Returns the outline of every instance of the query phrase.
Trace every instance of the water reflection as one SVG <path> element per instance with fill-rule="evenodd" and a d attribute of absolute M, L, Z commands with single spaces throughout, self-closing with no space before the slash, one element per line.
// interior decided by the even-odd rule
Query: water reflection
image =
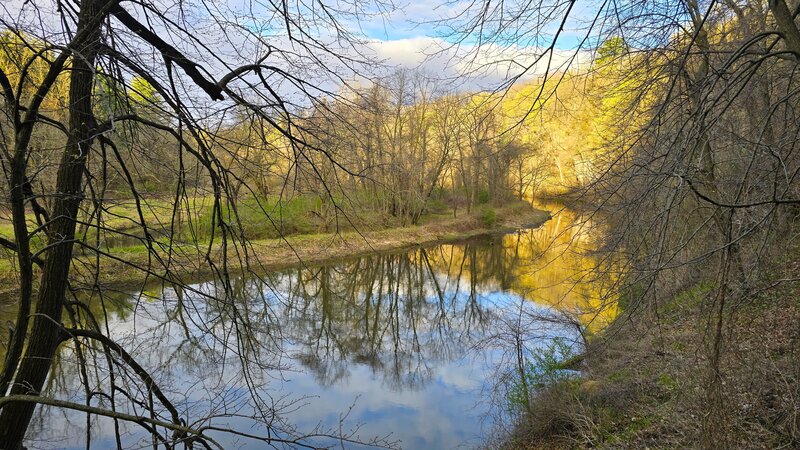
<path fill-rule="evenodd" d="M 542 345 L 557 335 L 578 342 L 580 329 L 553 319 L 566 313 L 583 321 L 584 328 L 596 327 L 616 314 L 614 307 L 603 307 L 598 283 L 581 283 L 594 260 L 583 251 L 591 241 L 575 227 L 569 212 L 562 212 L 539 229 L 393 253 L 354 258 L 328 265 L 275 272 L 260 278 L 232 280 L 229 284 L 203 283 L 182 290 L 166 289 L 116 302 L 107 323 L 112 338 L 126 347 L 167 391 L 183 415 L 202 424 L 241 429 L 260 436 L 268 432 L 260 423 L 269 423 L 276 435 L 289 438 L 310 430 L 341 432 L 354 440 L 369 440 L 368 436 L 384 437 L 406 448 L 449 448 L 478 443 L 487 425 L 488 405 L 479 397 L 507 350 L 492 338 L 506 332 L 509 320 L 526 311 L 525 339 L 530 346 Z M 86 430 L 82 415 L 41 408 L 39 428 L 28 444 L 33 448 L 81 447 L 86 435 L 62 430 Z M 70 349 L 64 348 L 61 365 L 51 378 L 53 395 L 79 402 L 86 401 Z M 92 418 L 91 437 L 99 448 L 114 447 L 114 425 L 109 419 Z M 123 408 L 132 413 L 141 412 L 136 403 L 148 400 L 148 394 L 117 372 L 115 382 L 130 400 Z M 152 443 L 139 427 L 119 423 L 125 448 Z M 90 383 L 101 391 L 113 375 L 105 363 L 97 359 Z M 251 442 L 239 436 L 214 435 L 227 448 Z M 315 445 L 332 445 L 332 440 L 316 437 L 308 440 Z M 351 441 L 345 447 L 359 447 Z"/>

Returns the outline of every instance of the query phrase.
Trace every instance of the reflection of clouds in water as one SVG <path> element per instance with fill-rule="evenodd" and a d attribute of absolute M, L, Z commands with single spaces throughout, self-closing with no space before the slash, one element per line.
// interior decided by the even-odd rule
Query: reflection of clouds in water
<path fill-rule="evenodd" d="M 482 383 L 482 372 L 476 373 L 475 368 L 455 362 L 439 368 L 437 372 L 448 375 L 438 377 L 423 390 L 401 392 L 386 388 L 366 366 L 354 367 L 350 373 L 349 383 L 320 391 L 318 398 L 309 399 L 309 409 L 316 412 L 314 418 L 302 413 L 292 418 L 301 429 L 316 425 L 318 420 L 326 419 L 327 423 L 336 423 L 340 414 L 356 400 L 349 422 L 353 424 L 363 423 L 361 434 L 365 436 L 391 434 L 394 438 L 401 439 L 405 449 L 442 449 L 453 448 L 468 440 L 474 440 L 480 436 L 481 418 L 482 411 L 475 408 L 475 400 Z M 318 389 L 312 377 L 301 373 L 284 386 L 285 389 L 300 392 L 313 392 Z M 457 384 L 448 381 L 457 379 Z"/>
<path fill-rule="evenodd" d="M 361 423 L 360 437 L 392 435 L 393 440 L 402 440 L 405 448 L 451 448 L 479 438 L 489 406 L 479 401 L 495 367 L 508 361 L 506 331 L 519 322 L 520 311 L 524 312 L 524 338 L 529 349 L 546 344 L 555 336 L 575 337 L 576 330 L 552 323 L 553 305 L 562 304 L 562 299 L 541 297 L 550 294 L 567 297 L 572 294 L 545 284 L 551 279 L 569 277 L 564 268 L 579 261 L 575 255 L 565 262 L 542 264 L 538 259 L 549 252 L 544 240 L 561 231 L 552 227 L 517 234 L 343 261 L 330 266 L 295 269 L 267 274 L 268 286 L 249 280 L 235 280 L 231 288 L 235 298 L 215 300 L 190 291 L 163 291 L 160 299 L 139 298 L 134 313 L 123 314 L 109 323 L 113 338 L 123 344 L 166 388 L 167 394 L 191 421 L 210 413 L 233 412 L 252 414 L 251 388 L 279 400 L 289 400 L 286 418 L 302 432 L 321 425 L 323 429 L 338 428 L 340 416 L 358 399 L 344 426 L 345 431 Z M 246 418 L 219 418 L 213 423 L 263 434 L 264 430 Z M 93 431 L 100 447 L 114 435 L 109 420 L 98 419 Z M 200 293 L 215 294 L 216 287 L 212 282 L 193 286 Z M 221 441 L 229 448 L 246 441 L 220 435 Z M 233 330 L 247 329 L 242 338 L 255 348 L 240 345 Z M 68 426 L 81 428 L 81 415 L 67 414 L 74 422 Z M 56 434 L 68 427 L 57 425 L 41 436 Z M 73 385 L 64 391 L 80 396 L 81 389 Z M 128 444 L 141 440 L 141 433 L 124 439 Z M 277 366 L 291 366 L 289 371 L 275 372 Z M 249 384 L 245 382 L 243 367 L 248 368 Z M 80 446 L 80 436 L 76 432 L 74 446 Z M 539 305 L 525 298 L 543 299 Z"/>
<path fill-rule="evenodd" d="M 457 361 L 438 368 L 437 382 L 450 389 L 464 393 L 466 393 L 480 387 L 481 383 L 476 381 L 483 371 L 480 371 L 468 362 Z"/>

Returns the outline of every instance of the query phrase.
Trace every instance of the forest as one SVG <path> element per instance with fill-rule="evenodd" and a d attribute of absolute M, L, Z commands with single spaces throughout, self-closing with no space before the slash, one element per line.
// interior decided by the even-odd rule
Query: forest
<path fill-rule="evenodd" d="M 792 448 L 800 446 L 800 290 L 800 179 L 800 3 L 796 0 L 539 1 L 535 2 L 447 1 L 436 7 L 379 0 L 264 1 L 260 0 L 10 0 L 0 6 L 0 163 L 0 320 L 0 449 L 47 448 L 524 448 Z"/>

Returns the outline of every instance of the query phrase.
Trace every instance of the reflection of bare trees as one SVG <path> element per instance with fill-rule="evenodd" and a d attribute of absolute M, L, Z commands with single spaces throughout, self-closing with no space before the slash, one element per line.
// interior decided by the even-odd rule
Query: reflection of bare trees
<path fill-rule="evenodd" d="M 553 279 L 572 280 L 571 272 L 553 263 L 553 237 L 563 232 L 562 224 L 555 220 L 548 227 L 502 236 L 484 237 L 465 242 L 415 249 L 404 253 L 371 255 L 317 267 L 301 267 L 256 278 L 235 278 L 224 284 L 214 282 L 142 295 L 134 301 L 107 298 L 105 302 L 87 302 L 89 309 L 115 304 L 114 310 L 93 312 L 96 317 L 109 316 L 109 321 L 96 326 L 109 329 L 109 354 L 98 348 L 87 367 L 93 367 L 85 376 L 75 364 L 58 365 L 50 392 L 73 392 L 72 402 L 81 403 L 85 397 L 133 404 L 139 414 L 150 407 L 169 418 L 171 411 L 147 403 L 153 392 L 143 389 L 142 374 L 123 369 L 133 363 L 113 346 L 117 343 L 133 356 L 179 413 L 189 406 L 203 420 L 191 426 L 204 427 L 216 420 L 269 424 L 289 437 L 299 432 L 280 420 L 282 412 L 291 411 L 303 403 L 303 398 L 288 392 L 278 396 L 267 388 L 269 382 L 299 369 L 313 373 L 319 384 L 329 386 L 347 382 L 354 368 L 368 366 L 391 390 L 422 389 L 436 373 L 438 367 L 490 348 L 513 349 L 515 344 L 533 345 L 565 327 L 562 318 L 526 299 L 530 297 L 548 306 L 563 304 L 564 291 L 549 285 Z M 88 386 L 110 385 L 113 390 L 95 389 L 81 393 L 77 380 Z M 96 428 L 96 417 L 91 424 L 75 423 L 81 429 Z M 82 339 L 85 330 L 75 330 L 72 337 Z M 45 421 L 52 410 L 42 410 L 41 421 Z M 124 433 L 128 428 L 121 422 L 114 424 Z M 501 353 L 501 359 L 512 357 L 513 353 Z M 75 358 L 71 352 L 64 361 Z"/>
<path fill-rule="evenodd" d="M 433 366 L 463 354 L 463 334 L 472 327 L 474 321 L 484 322 L 484 313 L 474 314 L 472 310 L 484 308 L 478 304 L 475 289 L 468 295 L 460 291 L 458 282 L 447 275 L 443 276 L 431 263 L 427 250 L 421 249 L 407 253 L 368 256 L 333 266 L 299 270 L 291 275 L 294 281 L 287 300 L 289 318 L 283 330 L 301 340 L 302 362 L 316 373 L 321 383 L 331 384 L 346 376 L 348 363 L 368 364 L 375 372 L 382 373 L 387 383 L 396 389 L 419 388 L 431 378 Z M 448 264 L 461 264 L 450 257 Z"/>
<path fill-rule="evenodd" d="M 576 273 L 592 264 L 590 257 L 573 250 L 573 258 L 557 263 L 553 252 L 566 253 L 565 248 L 551 248 L 554 233 L 563 233 L 568 221 L 556 230 L 549 228 L 498 237 L 484 238 L 463 244 L 445 245 L 398 254 L 372 255 L 328 266 L 298 269 L 271 280 L 287 287 L 282 332 L 298 342 L 301 362 L 315 372 L 321 384 L 334 384 L 347 377 L 349 364 L 367 364 L 396 389 L 420 387 L 432 374 L 431 367 L 460 357 L 467 349 L 493 331 L 499 316 L 494 304 L 487 303 L 487 294 L 512 291 L 522 298 L 532 298 L 553 306 L 566 308 L 567 316 L 556 318 L 550 313 L 546 314 L 545 326 L 554 322 L 581 330 L 583 326 L 569 314 L 582 311 L 593 318 L 596 312 L 593 302 L 584 300 L 593 296 L 590 285 L 575 288 Z M 571 233 L 563 238 L 565 244 L 575 240 Z M 542 321 L 539 316 L 529 318 L 530 322 Z M 565 267 L 571 264 L 579 266 L 570 271 Z"/>
<path fill-rule="evenodd" d="M 316 374 L 321 384 L 330 385 L 346 379 L 351 364 L 365 364 L 384 377 L 387 384 L 397 389 L 421 387 L 429 379 L 435 366 L 462 357 L 467 348 L 493 330 L 505 304 L 498 304 L 489 294 L 515 290 L 521 294 L 538 291 L 527 276 L 532 267 L 531 255 L 539 256 L 541 242 L 533 232 L 483 238 L 465 243 L 422 248 L 399 254 L 378 254 L 318 267 L 305 267 L 270 275 L 262 280 L 236 280 L 231 284 L 233 297 L 229 302 L 208 302 L 204 309 L 187 313 L 183 295 L 197 295 L 183 292 L 176 294 L 166 322 L 154 324 L 152 330 L 161 329 L 165 340 L 169 329 L 182 342 L 180 355 L 188 365 L 212 364 L 214 359 L 199 360 L 196 354 L 197 343 L 231 334 L 230 324 L 237 323 L 244 337 L 237 347 L 257 369 L 266 371 L 278 368 L 265 363 L 285 345 L 298 354 L 297 359 Z M 201 289 L 213 294 L 213 285 Z M 189 324 L 187 328 L 176 323 Z"/>

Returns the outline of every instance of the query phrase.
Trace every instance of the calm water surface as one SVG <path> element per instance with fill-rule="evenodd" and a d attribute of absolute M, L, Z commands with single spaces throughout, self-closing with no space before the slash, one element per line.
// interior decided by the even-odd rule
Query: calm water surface
<path fill-rule="evenodd" d="M 584 279 L 593 262 L 582 250 L 591 246 L 589 235 L 571 227 L 574 217 L 565 210 L 540 228 L 405 251 L 343 260 L 330 264 L 274 272 L 260 278 L 232 280 L 226 290 L 222 284 L 202 283 L 185 290 L 155 290 L 118 299 L 108 306 L 108 332 L 150 371 L 192 426 L 228 427 L 260 437 L 268 433 L 258 422 L 270 421 L 277 436 L 287 438 L 300 434 L 345 434 L 353 440 L 341 444 L 319 435 L 305 441 L 313 445 L 357 448 L 374 439 L 407 449 L 442 449 L 478 447 L 490 432 L 501 405 L 492 389 L 516 356 L 509 344 L 509 330 L 522 328 L 528 349 L 546 345 L 556 336 L 580 345 L 576 326 L 553 323 L 552 318 L 570 316 L 591 330 L 614 316 L 614 308 L 598 312 L 600 287 Z M 87 427 L 85 415 L 42 407 L 28 444 L 32 448 L 84 448 Z M 51 390 L 56 397 L 84 403 L 86 394 L 76 383 L 78 368 L 63 362 L 53 375 Z M 93 418 L 89 426 L 94 448 L 116 448 L 114 423 L 109 419 Z M 119 424 L 123 448 L 153 448 L 152 441 L 137 426 Z M 209 434 L 226 448 L 264 448 L 265 444 L 243 437 L 213 431 Z M 149 398 L 134 381 L 116 373 L 114 382 L 141 400 Z M 111 380 L 104 361 L 98 361 L 91 376 L 106 387 Z M 110 399 L 97 397 L 92 403 L 108 407 Z M 119 409 L 135 413 L 137 408 L 127 403 Z M 64 361 L 74 361 L 74 355 L 65 355 Z"/>

